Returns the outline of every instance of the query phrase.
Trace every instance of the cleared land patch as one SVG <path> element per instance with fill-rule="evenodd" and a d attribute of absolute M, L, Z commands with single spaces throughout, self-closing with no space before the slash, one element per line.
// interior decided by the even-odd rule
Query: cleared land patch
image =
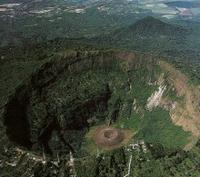
<path fill-rule="evenodd" d="M 93 142 L 96 146 L 96 148 L 101 148 L 105 150 L 109 150 L 116 149 L 127 144 L 130 141 L 134 134 L 133 131 L 125 129 L 120 129 L 104 125 L 96 127 L 88 132 L 87 138 L 88 138 L 93 141 Z"/>

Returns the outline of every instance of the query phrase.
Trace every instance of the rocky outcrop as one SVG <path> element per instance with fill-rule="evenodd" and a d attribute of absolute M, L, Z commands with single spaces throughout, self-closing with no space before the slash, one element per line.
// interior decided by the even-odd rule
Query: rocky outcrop
<path fill-rule="evenodd" d="M 161 86 L 163 85 L 159 86 L 158 90 L 157 90 L 148 98 L 147 103 L 147 109 L 150 110 L 151 110 L 156 107 L 159 106 L 159 105 L 161 101 L 161 99 L 165 90 L 166 90 L 166 86 Z"/>

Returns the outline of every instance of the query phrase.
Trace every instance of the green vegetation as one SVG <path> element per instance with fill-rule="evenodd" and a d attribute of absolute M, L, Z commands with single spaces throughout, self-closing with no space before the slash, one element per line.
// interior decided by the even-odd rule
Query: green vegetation
<path fill-rule="evenodd" d="M 0 27 L 0 31 L 4 31 L 0 51 L 0 72 L 0 104 L 1 108 L 0 115 L 0 177 L 21 176 L 27 177 L 33 175 L 37 177 L 70 176 L 69 153 L 72 152 L 75 159 L 75 170 L 78 177 L 122 177 L 127 174 L 130 157 L 132 157 L 130 172 L 130 177 L 199 177 L 200 142 L 188 153 L 182 150 L 189 141 L 190 133 L 185 131 L 180 127 L 173 124 L 170 118 L 169 111 L 159 106 L 151 110 L 147 110 L 147 100 L 158 88 L 157 79 L 164 73 L 164 82 L 167 88 L 163 96 L 173 102 L 182 100 L 167 81 L 167 73 L 163 72 L 157 63 L 159 58 L 154 55 L 141 53 L 130 53 L 121 49 L 135 50 L 169 56 L 168 61 L 174 64 L 179 69 L 188 75 L 190 84 L 194 86 L 199 85 L 199 74 L 198 55 L 199 49 L 192 44 L 188 45 L 194 37 L 188 28 L 168 24 L 150 17 L 143 19 L 132 25 L 129 18 L 136 18 L 135 14 L 123 15 L 101 13 L 90 7 L 85 14 L 77 14 L 66 12 L 43 18 L 35 17 L 25 17 L 21 19 L 14 19 L 13 28 L 8 28 L 9 24 L 4 24 Z M 130 143 L 135 143 L 144 140 L 145 150 L 141 145 L 134 150 L 127 145 L 121 148 L 109 151 L 102 149 L 98 149 L 89 133 L 97 127 L 109 123 L 115 127 L 130 130 L 133 136 Z M 182 57 L 192 58 L 189 66 Z M 118 48 L 118 50 L 105 50 L 109 48 Z"/>
<path fill-rule="evenodd" d="M 162 144 L 167 147 L 174 148 L 178 147 L 182 148 L 187 144 L 189 136 L 189 133 L 183 131 L 181 127 L 176 126 L 171 122 L 170 117 L 168 112 L 161 109 L 158 109 L 151 112 L 146 112 L 146 113 L 143 118 L 140 129 L 137 135 L 136 136 L 145 140 L 145 142 L 154 143 L 156 142 Z"/>
<path fill-rule="evenodd" d="M 21 62 L 13 61 L 11 62 L 5 62 L 1 64 L 0 85 L 0 106 L 3 106 L 7 100 L 7 97 L 12 94 L 13 94 L 15 89 L 19 86 L 22 85 L 25 80 L 29 78 L 31 74 L 45 62 L 46 61 L 30 61 L 25 62 L 19 61 Z"/>
<path fill-rule="evenodd" d="M 132 156 L 130 175 L 132 177 L 168 177 L 181 176 L 190 177 L 188 176 L 197 177 L 200 175 L 199 169 L 199 165 L 200 155 L 199 157 L 200 150 L 197 144 L 190 152 L 185 152 L 180 149 L 175 149 L 165 148 L 161 145 L 157 144 L 153 144 L 147 152 L 143 152 L 142 150 L 138 150 L 126 151 L 125 149 L 121 149 L 110 152 L 104 153 L 97 157 L 93 156 L 85 159 L 81 159 L 76 162 L 76 166 L 77 176 L 80 177 L 84 175 L 84 177 L 120 177 L 126 175 L 128 172 L 128 166 L 131 154 Z"/>

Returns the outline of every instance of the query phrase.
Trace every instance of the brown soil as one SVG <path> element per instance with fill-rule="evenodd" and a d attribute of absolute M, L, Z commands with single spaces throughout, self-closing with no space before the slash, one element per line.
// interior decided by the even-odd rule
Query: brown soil
<path fill-rule="evenodd" d="M 182 126 L 182 127 L 185 131 L 189 131 L 191 132 L 193 136 L 192 141 L 200 137 L 200 121 L 199 117 L 200 113 L 200 87 L 196 86 L 192 86 L 188 85 L 188 78 L 184 74 L 177 70 L 171 65 L 161 60 L 160 64 L 161 68 L 162 68 L 169 73 L 169 82 L 172 83 L 175 88 L 178 95 L 183 97 L 184 101 L 182 103 L 178 103 L 175 109 L 170 112 L 171 118 L 173 122 L 177 125 Z M 189 145 L 186 148 L 188 149 Z"/>
<path fill-rule="evenodd" d="M 106 149 L 112 149 L 120 147 L 128 142 L 132 136 L 130 136 L 131 132 L 126 130 L 123 130 L 111 127 L 106 126 L 102 126 L 98 128 L 97 128 L 94 133 L 92 137 L 94 141 L 97 145 L 102 147 Z"/>
<path fill-rule="evenodd" d="M 128 70 L 134 67 L 134 66 L 137 61 L 137 57 L 135 53 L 133 53 L 122 51 L 124 52 L 119 51 L 121 52 L 118 52 L 115 54 L 118 59 L 120 59 L 122 67 L 124 70 Z"/>

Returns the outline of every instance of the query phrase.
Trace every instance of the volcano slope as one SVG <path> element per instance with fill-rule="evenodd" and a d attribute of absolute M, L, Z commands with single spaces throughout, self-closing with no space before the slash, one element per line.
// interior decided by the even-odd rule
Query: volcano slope
<path fill-rule="evenodd" d="M 73 176 L 90 177 L 95 176 L 110 177 L 126 175 L 129 163 L 134 159 L 136 167 L 130 165 L 132 174 L 136 176 L 142 176 L 143 170 L 137 171 L 141 165 L 148 166 L 147 158 L 151 159 L 152 166 L 159 163 L 162 169 L 158 172 L 161 176 L 168 175 L 168 171 L 160 159 L 165 157 L 173 158 L 178 162 L 178 152 L 183 160 L 177 165 L 184 166 L 186 171 L 189 167 L 181 163 L 191 155 L 181 150 L 188 144 L 193 133 L 190 129 L 184 129 L 180 126 L 174 125 L 171 120 L 170 113 L 181 99 L 174 88 L 174 83 L 170 81 L 170 76 L 162 67 L 156 58 L 150 55 L 120 51 L 95 51 L 66 51 L 58 53 L 51 57 L 41 61 L 13 63 L 12 72 L 8 70 L 9 61 L 1 66 L 2 71 L 1 82 L 5 82 L 1 88 L 1 118 L 0 124 L 1 128 L 0 163 L 0 176 L 7 176 Z M 197 145 L 191 156 L 199 151 L 199 145 Z M 137 150 L 130 149 L 135 141 Z M 180 175 L 178 170 L 173 170 L 173 175 Z M 198 165 L 198 159 L 194 159 L 194 166 Z M 102 131 L 102 126 L 106 125 L 110 125 Z M 149 143 L 149 153 L 145 156 L 146 152 Z M 175 167 L 171 164 L 168 169 Z M 136 143 L 140 140 L 145 143 Z M 156 173 L 152 171 L 152 177 Z M 23 68 L 18 65 L 24 64 Z"/>

